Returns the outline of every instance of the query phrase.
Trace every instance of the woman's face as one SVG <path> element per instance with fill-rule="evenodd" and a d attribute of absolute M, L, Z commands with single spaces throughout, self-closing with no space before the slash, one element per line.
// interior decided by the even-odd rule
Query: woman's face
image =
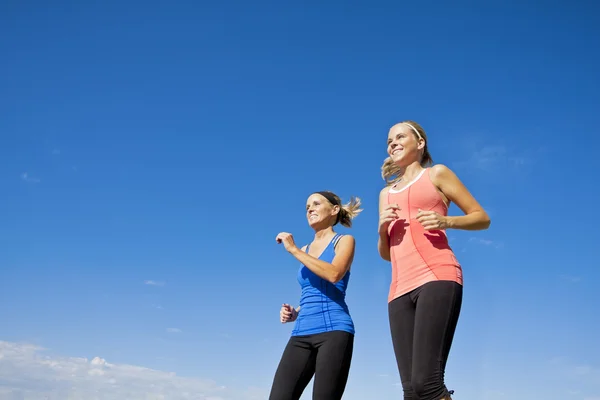
<path fill-rule="evenodd" d="M 323 225 L 332 225 L 335 220 L 336 216 L 339 211 L 339 206 L 334 206 L 324 197 L 320 194 L 316 193 L 310 196 L 307 200 L 306 207 L 306 214 L 309 225 L 312 227 Z"/>
<path fill-rule="evenodd" d="M 404 124 L 396 124 L 389 130 L 387 145 L 387 151 L 393 162 L 399 165 L 408 165 L 415 161 L 419 160 L 421 156 L 421 150 L 424 146 L 424 141 L 418 139 L 410 127 Z"/>

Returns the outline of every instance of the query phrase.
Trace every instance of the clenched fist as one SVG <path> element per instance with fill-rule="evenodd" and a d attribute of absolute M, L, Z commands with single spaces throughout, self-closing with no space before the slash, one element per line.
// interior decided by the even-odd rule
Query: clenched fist
<path fill-rule="evenodd" d="M 446 217 L 434 211 L 424 211 L 419 209 L 416 219 L 421 223 L 425 230 L 442 230 L 446 229 L 448 225 Z"/>
<path fill-rule="evenodd" d="M 281 323 L 293 322 L 297 319 L 298 313 L 291 305 L 287 304 L 283 304 L 280 311 L 280 319 Z"/>
<path fill-rule="evenodd" d="M 280 232 L 276 237 L 277 244 L 278 243 L 283 243 L 284 246 L 287 251 L 290 252 L 297 247 L 294 241 L 292 234 L 285 232 Z"/>
<path fill-rule="evenodd" d="M 379 221 L 379 233 L 387 233 L 388 228 L 391 223 L 396 220 L 399 216 L 400 207 L 396 204 L 389 204 L 384 208 L 380 214 Z"/>

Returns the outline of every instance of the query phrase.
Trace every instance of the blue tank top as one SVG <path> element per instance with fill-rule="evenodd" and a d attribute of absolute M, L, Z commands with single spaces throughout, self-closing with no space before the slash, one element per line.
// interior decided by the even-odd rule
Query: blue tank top
<path fill-rule="evenodd" d="M 300 311 L 296 320 L 292 336 L 308 335 L 339 330 L 355 334 L 354 324 L 345 301 L 346 291 L 350 275 L 349 270 L 342 279 L 334 285 L 330 282 L 318 276 L 302 264 L 298 273 L 298 281 L 301 287 Z M 335 254 L 335 246 L 342 235 L 336 234 L 318 258 L 323 261 L 331 263 Z M 309 250 L 309 244 L 306 249 L 307 254 Z"/>

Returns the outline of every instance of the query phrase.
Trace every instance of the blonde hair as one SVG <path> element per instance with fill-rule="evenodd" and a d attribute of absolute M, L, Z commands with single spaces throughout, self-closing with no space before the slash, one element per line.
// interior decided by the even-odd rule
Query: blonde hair
<path fill-rule="evenodd" d="M 352 225 L 352 220 L 357 216 L 363 211 L 360 207 L 361 206 L 361 202 L 360 198 L 352 196 L 349 202 L 342 205 L 342 202 L 339 196 L 334 193 L 330 191 L 322 191 L 316 192 L 324 197 L 333 205 L 338 205 L 340 209 L 337 215 L 337 218 L 334 224 L 335 225 L 339 223 L 346 227 L 350 228 Z"/>
<path fill-rule="evenodd" d="M 356 197 L 351 197 L 350 201 L 340 207 L 338 222 L 344 226 L 350 228 L 352 225 L 352 220 L 362 212 L 361 206 L 361 202 L 360 198 Z"/>
<path fill-rule="evenodd" d="M 420 163 L 424 167 L 434 164 L 428 149 L 428 142 L 426 133 L 421 125 L 414 121 L 408 120 L 399 123 L 409 127 L 417 139 L 424 139 L 425 145 Z M 388 186 L 393 184 L 401 178 L 399 175 L 401 171 L 400 167 L 394 163 L 391 157 L 387 157 L 384 162 L 381 168 L 381 175 Z"/>

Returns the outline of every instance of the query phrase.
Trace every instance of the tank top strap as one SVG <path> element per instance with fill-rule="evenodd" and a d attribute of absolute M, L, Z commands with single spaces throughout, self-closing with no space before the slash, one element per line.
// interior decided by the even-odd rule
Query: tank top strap
<path fill-rule="evenodd" d="M 335 248 L 340 239 L 345 235 L 337 233 L 336 233 L 329 243 L 326 247 L 326 250 L 329 246 L 330 247 L 335 251 Z M 305 248 L 305 253 L 309 254 L 310 244 L 311 243 L 308 243 Z"/>
<path fill-rule="evenodd" d="M 332 246 L 334 250 L 339 241 L 344 235 L 337 233 L 332 240 Z"/>

